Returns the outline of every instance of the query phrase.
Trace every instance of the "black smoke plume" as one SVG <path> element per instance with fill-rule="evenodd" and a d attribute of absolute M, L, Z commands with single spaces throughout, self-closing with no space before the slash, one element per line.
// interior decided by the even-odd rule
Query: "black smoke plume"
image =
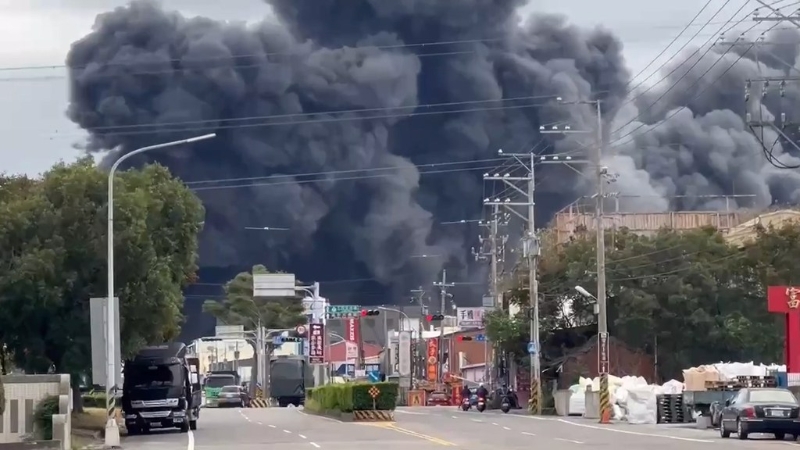
<path fill-rule="evenodd" d="M 604 29 L 582 30 L 568 24 L 563 17 L 537 16 L 521 21 L 516 12 L 524 0 L 270 0 L 274 17 L 252 26 L 199 18 L 187 18 L 149 1 L 138 1 L 98 16 L 93 31 L 72 46 L 69 56 L 71 95 L 68 116 L 91 134 L 87 150 L 125 152 L 147 145 L 216 131 L 218 138 L 187 148 L 149 154 L 198 190 L 208 210 L 201 246 L 201 265 L 208 267 L 246 267 L 256 262 L 291 271 L 308 280 L 373 278 L 388 291 L 374 303 L 388 302 L 436 276 L 442 266 L 461 267 L 461 281 L 484 280 L 464 268 L 478 229 L 439 225 L 441 221 L 480 218 L 484 194 L 482 174 L 499 162 L 468 162 L 496 158 L 498 149 L 527 152 L 539 141 L 538 126 L 564 117 L 564 108 L 542 98 L 557 95 L 575 99 L 602 98 L 609 112 L 624 101 L 628 79 L 618 39 Z M 575 198 L 575 179 L 567 169 L 540 186 L 538 206 L 545 215 Z M 568 117 L 576 127 L 593 126 L 591 107 L 572 107 Z M 290 227 L 290 233 L 246 231 L 245 227 Z M 192 182 L 226 178 L 248 179 L 212 185 Z"/>

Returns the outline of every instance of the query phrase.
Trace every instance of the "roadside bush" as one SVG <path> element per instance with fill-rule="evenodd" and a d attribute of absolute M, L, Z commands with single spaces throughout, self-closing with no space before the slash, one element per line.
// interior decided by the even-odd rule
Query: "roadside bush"
<path fill-rule="evenodd" d="M 372 387 L 376 387 L 380 392 L 374 402 L 376 410 L 394 410 L 396 406 L 396 402 L 398 394 L 398 384 L 386 382 L 380 383 L 360 383 L 352 385 L 352 398 L 353 410 L 373 410 L 373 400 L 369 392 Z"/>
<path fill-rule="evenodd" d="M 87 408 L 106 408 L 106 396 L 104 392 L 91 392 L 86 394 L 82 395 L 83 406 Z"/>
<path fill-rule="evenodd" d="M 351 412 L 355 410 L 373 410 L 373 400 L 369 392 L 370 388 L 376 387 L 380 392 L 374 403 L 375 409 L 382 410 L 395 410 L 398 391 L 398 385 L 394 383 L 347 383 L 343 384 L 331 384 L 307 390 L 306 408 L 310 403 L 321 411 L 330 410 L 337 410 L 343 412 Z"/>
<path fill-rule="evenodd" d="M 59 400 L 58 396 L 48 396 L 39 402 L 34 411 L 34 417 L 35 433 L 44 440 L 52 440 L 52 416 L 59 413 Z"/>

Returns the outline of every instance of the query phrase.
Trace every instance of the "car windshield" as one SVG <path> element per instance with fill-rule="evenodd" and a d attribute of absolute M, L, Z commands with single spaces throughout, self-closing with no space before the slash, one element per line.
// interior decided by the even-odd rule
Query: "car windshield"
<path fill-rule="evenodd" d="M 241 389 L 237 386 L 226 386 L 222 388 L 221 392 L 230 393 L 238 393 L 240 390 Z"/>
<path fill-rule="evenodd" d="M 750 392 L 749 401 L 755 403 L 785 403 L 796 404 L 797 400 L 790 391 L 776 389 L 774 390 L 754 390 Z"/>

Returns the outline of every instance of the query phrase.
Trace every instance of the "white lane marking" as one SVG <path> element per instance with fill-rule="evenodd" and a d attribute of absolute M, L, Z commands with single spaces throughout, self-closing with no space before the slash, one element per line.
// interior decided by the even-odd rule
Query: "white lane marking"
<path fill-rule="evenodd" d="M 291 434 L 291 431 L 287 430 L 284 429 L 283 432 L 288 433 L 286 434 Z"/>
<path fill-rule="evenodd" d="M 272 424 L 268 425 L 270 428 L 276 428 L 276 426 L 274 425 L 270 425 Z"/>
<path fill-rule="evenodd" d="M 342 421 L 337 419 L 336 419 L 324 416 L 314 415 L 310 415 L 298 409 L 294 409 L 297 413 L 305 415 L 311 417 L 313 417 L 321 419 L 328 421 L 339 423 L 346 423 Z"/>
<path fill-rule="evenodd" d="M 561 438 L 553 438 L 556 440 L 560 441 L 573 443 L 578 444 L 582 444 L 585 442 L 573 440 Z"/>
<path fill-rule="evenodd" d="M 263 425 L 263 423 L 261 422 L 257 422 L 258 425 Z"/>
<path fill-rule="evenodd" d="M 508 431 L 512 430 L 508 427 L 503 427 L 504 430 L 510 430 Z"/>
<path fill-rule="evenodd" d="M 492 425 L 496 426 L 500 426 L 499 425 L 498 423 L 492 423 Z"/>
<path fill-rule="evenodd" d="M 484 421 L 477 419 L 470 419 L 474 422 L 481 423 Z"/>
<path fill-rule="evenodd" d="M 414 411 L 400 410 L 399 409 L 394 411 L 397 413 L 413 415 L 430 415 L 429 413 L 417 412 Z"/>
<path fill-rule="evenodd" d="M 314 442 L 310 442 L 311 445 L 317 448 L 320 448 L 320 444 L 319 446 L 318 444 Z"/>
<path fill-rule="evenodd" d="M 536 434 L 528 432 L 521 432 L 521 434 L 529 436 L 536 436 Z"/>
<path fill-rule="evenodd" d="M 655 437 L 683 441 L 705 443 L 714 443 L 715 441 L 710 440 L 690 438 L 677 436 L 629 431 L 611 427 L 603 427 L 584 424 L 574 422 L 562 419 L 558 419 L 558 421 L 564 423 L 575 426 L 591 429 L 603 431 L 634 435 L 649 437 Z"/>
<path fill-rule="evenodd" d="M 304 435 L 300 434 L 298 436 L 303 439 L 307 439 L 308 438 Z"/>
<path fill-rule="evenodd" d="M 456 419 L 459 417 L 454 415 L 450 417 L 454 418 L 452 419 Z"/>
<path fill-rule="evenodd" d="M 193 432 L 189 429 L 188 434 L 187 450 L 194 450 L 195 445 L 194 436 Z"/>

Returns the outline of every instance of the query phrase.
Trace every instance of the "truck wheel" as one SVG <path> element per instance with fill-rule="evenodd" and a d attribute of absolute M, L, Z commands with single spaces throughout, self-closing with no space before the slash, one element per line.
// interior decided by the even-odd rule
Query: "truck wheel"
<path fill-rule="evenodd" d="M 188 433 L 189 429 L 190 431 L 190 426 L 189 421 L 185 420 L 184 421 L 180 427 L 180 432 L 183 433 Z"/>
<path fill-rule="evenodd" d="M 128 427 L 127 428 L 127 435 L 129 436 L 133 436 L 141 434 L 141 430 L 138 427 L 132 426 Z"/>
<path fill-rule="evenodd" d="M 193 420 L 189 421 L 189 429 L 195 431 L 193 430 L 197 430 L 197 422 L 196 420 Z"/>
<path fill-rule="evenodd" d="M 775 438 L 776 440 L 783 441 L 785 438 L 785 433 L 774 433 Z"/>

